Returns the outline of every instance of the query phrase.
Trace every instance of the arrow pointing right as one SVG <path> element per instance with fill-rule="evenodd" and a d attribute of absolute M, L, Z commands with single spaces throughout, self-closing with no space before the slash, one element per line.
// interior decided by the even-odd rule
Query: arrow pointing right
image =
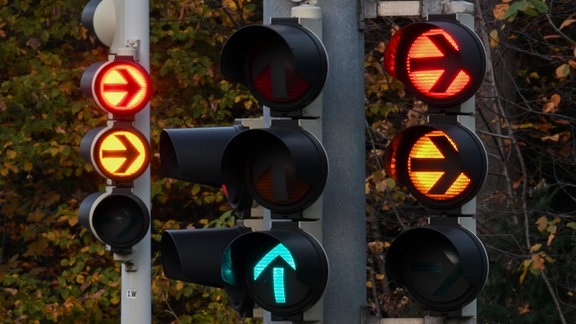
<path fill-rule="evenodd" d="M 130 72 L 127 68 L 119 68 L 115 70 L 115 71 L 122 76 L 126 83 L 103 83 L 103 92 L 125 92 L 125 94 L 122 98 L 116 105 L 120 107 L 125 107 L 142 91 L 142 87 L 139 83 Z"/>
<path fill-rule="evenodd" d="M 121 164 L 113 173 L 125 173 L 139 156 L 141 154 L 138 150 L 128 138 L 125 134 L 116 134 L 115 137 L 121 142 L 125 149 L 123 150 L 102 150 L 102 159 L 111 158 L 126 158 Z"/>
<path fill-rule="evenodd" d="M 443 34 L 435 34 L 427 36 L 429 39 L 444 56 L 410 58 L 410 72 L 417 72 L 435 70 L 443 70 L 443 71 L 429 91 L 437 93 L 445 93 L 456 78 L 462 69 L 461 59 L 459 50 L 451 43 L 446 38 Z"/>
<path fill-rule="evenodd" d="M 463 171 L 460 161 L 460 156 L 458 151 L 454 147 L 445 135 L 428 135 L 429 138 L 443 156 L 443 158 L 410 158 L 411 168 L 410 172 L 437 172 L 442 171 L 443 173 L 433 186 L 432 186 L 428 192 L 430 194 L 434 194 L 441 195 L 447 192 Z"/>

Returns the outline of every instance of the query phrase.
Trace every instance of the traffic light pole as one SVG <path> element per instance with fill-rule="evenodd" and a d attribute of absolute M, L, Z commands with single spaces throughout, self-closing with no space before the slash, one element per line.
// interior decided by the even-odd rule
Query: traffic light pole
<path fill-rule="evenodd" d="M 324 208 L 323 243 L 327 253 L 331 268 L 330 278 L 324 297 L 324 323 L 361 323 L 363 314 L 362 310 L 367 305 L 366 300 L 365 269 L 366 265 L 365 196 L 365 124 L 364 101 L 364 37 L 360 29 L 358 15 L 358 1 L 342 0 L 322 1 L 324 17 L 323 21 L 324 25 L 323 41 L 327 49 L 330 65 L 329 77 L 324 88 L 323 108 L 323 143 L 330 161 L 328 181 L 324 193 Z"/>
<path fill-rule="evenodd" d="M 133 247 L 133 252 L 130 256 L 130 262 L 123 262 L 121 273 L 121 323 L 152 323 L 151 304 L 151 239 L 150 228 L 145 236 L 138 244 Z M 117 23 L 122 26 L 123 35 L 117 35 L 124 39 L 114 43 L 136 49 L 136 59 L 149 72 L 149 0 L 116 0 L 124 3 L 124 7 L 130 10 L 123 10 L 122 16 L 117 17 Z M 142 200 L 150 212 L 150 170 L 148 167 L 143 175 L 134 181 L 133 193 Z M 149 104 L 135 116 L 134 126 L 149 140 L 150 135 L 150 115 Z"/>
<path fill-rule="evenodd" d="M 330 267 L 330 276 L 323 298 L 322 323 L 361 323 L 362 310 L 366 305 L 365 276 L 365 234 L 364 155 L 365 139 L 363 102 L 364 94 L 364 44 L 363 33 L 359 31 L 358 2 L 346 0 L 325 0 L 317 5 L 322 5 L 323 28 L 322 39 L 329 56 L 329 76 L 323 89 L 322 134 L 322 141 L 327 153 L 329 164 L 328 181 L 323 194 L 323 222 L 322 244 L 327 254 Z M 271 17 L 291 17 L 291 8 L 295 5 L 292 1 L 264 0 L 264 22 L 268 23 Z M 265 317 L 265 322 L 271 321 Z"/>
<path fill-rule="evenodd" d="M 448 2 L 444 4 L 442 13 L 449 14 L 456 14 L 459 22 L 473 30 L 475 29 L 474 22 L 474 6 L 471 2 L 460 1 L 456 2 Z M 459 208 L 462 217 L 454 218 L 449 219 L 456 222 L 476 235 L 476 199 L 475 197 Z M 460 105 L 460 109 L 463 115 L 453 116 L 455 120 L 475 133 L 475 96 L 472 97 Z M 461 309 L 460 317 L 453 320 L 461 324 L 476 323 L 477 319 L 477 300 L 475 299 Z M 429 222 L 432 224 L 447 220 L 444 218 L 436 218 L 432 217 Z M 430 122 L 435 121 L 435 116 L 430 116 Z"/>

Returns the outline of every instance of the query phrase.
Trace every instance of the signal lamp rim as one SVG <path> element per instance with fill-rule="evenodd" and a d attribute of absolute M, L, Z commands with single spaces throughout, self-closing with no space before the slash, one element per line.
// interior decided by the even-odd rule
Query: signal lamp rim
<path fill-rule="evenodd" d="M 313 204 L 320 196 L 326 183 L 328 170 L 328 162 L 324 148 L 312 134 L 299 127 L 290 127 L 274 126 L 270 128 L 250 129 L 236 135 L 228 144 L 222 156 L 222 172 L 224 184 L 240 188 L 245 187 L 254 200 L 273 212 L 282 215 L 289 215 L 298 213 Z M 304 181 L 310 187 L 305 193 L 295 199 L 291 198 L 285 203 L 274 202 L 259 191 L 253 178 L 255 165 L 260 156 L 264 162 L 274 163 L 279 161 L 269 161 L 266 153 L 271 154 L 270 150 L 266 150 L 263 145 L 280 151 L 275 156 L 282 156 L 290 159 L 282 162 L 292 163 L 289 168 L 294 174 L 293 179 Z"/>
<path fill-rule="evenodd" d="M 263 308 L 277 315 L 286 316 L 296 315 L 310 308 L 320 299 L 327 285 L 329 274 L 329 266 L 326 252 L 320 243 L 311 235 L 298 228 L 293 229 L 281 228 L 274 228 L 268 231 L 252 232 L 242 234 L 231 242 L 224 253 L 224 258 L 230 258 L 229 270 L 238 274 L 234 280 L 241 278 L 241 282 L 229 283 L 238 286 L 245 287 L 254 301 Z M 261 296 L 255 287 L 249 283 L 254 282 L 253 269 L 257 260 L 261 260 L 264 254 L 270 251 L 276 244 L 283 244 L 293 255 L 296 267 L 295 271 L 308 275 L 298 276 L 306 285 L 310 291 L 300 300 L 283 304 L 269 302 Z"/>
<path fill-rule="evenodd" d="M 489 271 L 488 255 L 484 246 L 480 240 L 474 233 L 460 225 L 436 224 L 431 224 L 410 229 L 400 234 L 392 243 L 386 255 L 385 270 L 389 278 L 409 290 L 415 299 L 437 311 L 450 311 L 458 309 L 466 305 L 476 298 L 486 284 Z M 430 247 L 430 244 L 437 244 L 442 255 L 447 247 L 452 248 L 461 265 L 462 276 L 466 278 L 470 285 L 469 289 L 450 300 L 441 300 L 428 297 L 418 289 L 418 285 L 408 280 L 410 278 L 405 270 L 404 265 L 408 257 L 413 255 L 414 250 L 420 251 L 423 245 Z M 439 243 L 439 239 L 443 240 L 443 244 Z"/>
<path fill-rule="evenodd" d="M 133 181 L 144 173 L 149 165 L 150 149 L 148 140 L 138 129 L 116 125 L 111 127 L 105 127 L 99 132 L 95 136 L 92 141 L 92 161 L 96 169 L 101 175 L 114 181 L 120 182 Z M 99 155 L 99 151 L 101 150 L 102 142 L 108 138 L 111 134 L 117 132 L 126 132 L 137 137 L 143 147 L 143 151 L 139 153 L 144 157 L 140 167 L 128 174 L 123 175 L 119 175 L 112 172 L 108 171 Z"/>
<path fill-rule="evenodd" d="M 448 122 L 438 122 L 434 123 L 412 126 L 402 130 L 392 141 L 389 145 L 384 157 L 385 170 L 389 176 L 406 186 L 411 194 L 424 205 L 431 208 L 442 210 L 448 210 L 461 206 L 474 198 L 481 188 L 486 178 L 488 161 L 486 151 L 482 142 L 472 131 L 458 123 Z M 420 192 L 411 179 L 408 168 L 408 161 L 410 153 L 416 142 L 433 131 L 440 131 L 457 147 L 461 165 L 469 168 L 467 176 L 471 179 L 470 185 L 453 197 L 444 199 L 436 199 L 431 195 Z"/>
<path fill-rule="evenodd" d="M 384 68 L 388 73 L 402 82 L 410 93 L 420 100 L 435 108 L 456 108 L 474 95 L 482 83 L 486 70 L 487 60 L 484 45 L 474 31 L 465 25 L 455 20 L 435 20 L 410 24 L 400 29 L 391 39 L 384 53 Z M 456 93 L 442 98 L 427 94 L 416 86 L 411 79 L 407 66 L 408 56 L 413 43 L 426 32 L 436 28 L 440 29 L 448 34 L 458 44 L 462 69 L 461 72 L 465 68 L 469 75 L 470 79 L 469 83 Z"/>
<path fill-rule="evenodd" d="M 96 104 L 103 110 L 120 118 L 132 116 L 144 109 L 149 102 L 151 95 L 151 80 L 148 71 L 131 57 L 117 57 L 115 60 L 95 63 L 88 67 L 82 76 L 81 83 L 82 92 L 93 98 Z M 135 81 L 133 76 L 131 81 L 137 82 L 141 89 L 138 91 L 142 92 L 139 100 L 127 107 L 120 108 L 108 102 L 104 96 L 103 92 L 99 89 L 104 77 L 112 70 L 122 66 L 126 66 L 132 69 L 138 73 L 137 77 L 142 79 L 142 82 Z M 126 92 L 130 91 L 129 88 Z"/>
<path fill-rule="evenodd" d="M 315 100 L 321 92 L 324 85 L 328 71 L 328 59 L 324 45 L 315 34 L 305 27 L 290 20 L 274 20 L 268 25 L 250 25 L 242 27 L 227 39 L 221 54 L 221 72 L 230 79 L 246 86 L 257 100 L 262 104 L 270 108 L 273 114 L 286 114 L 305 107 Z M 293 61 L 296 74 L 308 83 L 308 88 L 296 97 L 283 100 L 277 100 L 263 94 L 261 90 L 255 84 L 250 70 L 252 65 L 253 55 L 257 50 L 258 45 L 265 48 L 271 43 L 281 44 L 284 51 Z M 266 40 L 264 36 L 274 39 L 274 41 Z"/>
<path fill-rule="evenodd" d="M 111 247 L 114 252 L 120 253 L 129 249 L 140 242 L 144 238 L 148 231 L 150 224 L 150 218 L 148 208 L 142 200 L 137 196 L 130 192 L 125 192 L 121 190 L 115 190 L 108 192 L 99 192 L 89 195 L 81 204 L 78 211 L 79 222 L 85 227 L 89 229 L 99 241 Z M 105 231 L 102 231 L 98 223 L 98 211 L 107 200 L 114 199 L 118 197 L 129 200 L 124 203 L 129 203 L 140 212 L 139 225 L 142 230 L 135 236 L 126 241 L 122 241 L 110 239 Z"/>

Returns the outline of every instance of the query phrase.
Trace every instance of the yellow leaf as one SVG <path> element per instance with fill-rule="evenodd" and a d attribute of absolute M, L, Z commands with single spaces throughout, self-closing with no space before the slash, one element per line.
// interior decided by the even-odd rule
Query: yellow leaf
<path fill-rule="evenodd" d="M 116 305 L 120 302 L 120 299 L 118 295 L 113 295 L 115 296 L 112 296 L 110 300 L 111 304 Z"/>
<path fill-rule="evenodd" d="M 490 46 L 491 48 L 495 48 L 498 46 L 499 42 L 499 38 L 498 31 L 495 29 L 493 29 L 490 33 L 489 35 L 490 39 Z"/>
<path fill-rule="evenodd" d="M 23 170 L 26 171 L 31 171 L 33 168 L 33 164 L 31 162 L 27 161 L 25 163 L 24 161 Z"/>
<path fill-rule="evenodd" d="M 546 229 L 548 218 L 544 216 L 543 216 L 539 218 L 536 223 L 537 225 L 538 231 L 542 232 Z"/>
<path fill-rule="evenodd" d="M 539 250 L 541 248 L 542 244 L 538 243 L 538 244 L 533 245 L 530 250 L 530 252 L 534 252 Z"/>
<path fill-rule="evenodd" d="M 544 252 L 540 252 L 536 254 L 534 254 L 532 255 L 532 259 L 531 268 L 538 271 L 541 271 L 545 269 L 545 267 L 544 263 L 546 254 Z"/>
<path fill-rule="evenodd" d="M 556 70 L 556 77 L 561 78 L 568 76 L 569 72 L 570 72 L 570 68 L 569 64 L 561 64 Z"/>
<path fill-rule="evenodd" d="M 498 20 L 502 20 L 505 19 L 506 15 L 506 13 L 510 7 L 510 6 L 511 5 L 502 3 L 503 4 L 496 4 L 498 5 L 494 6 L 493 13 L 494 17 Z"/>
<path fill-rule="evenodd" d="M 384 252 L 383 251 L 385 247 L 385 243 L 381 241 L 374 241 L 368 243 L 368 248 L 373 252 L 376 254 L 380 254 Z"/>
<path fill-rule="evenodd" d="M 547 242 L 547 246 L 550 246 L 555 237 L 555 231 L 549 235 L 548 238 Z M 556 226 L 553 227 L 556 228 Z"/>
<path fill-rule="evenodd" d="M 78 224 L 78 217 L 68 217 L 68 222 L 69 226 L 73 227 L 74 226 L 77 224 Z"/>
<path fill-rule="evenodd" d="M 17 152 L 13 150 L 8 150 L 6 153 L 6 157 L 9 159 L 13 159 L 17 157 Z"/>
<path fill-rule="evenodd" d="M 568 18 L 563 22 L 559 28 L 559 29 L 563 29 L 563 28 L 568 26 L 573 23 L 576 22 L 576 19 L 575 19 L 571 17 Z"/>
<path fill-rule="evenodd" d="M 182 291 L 184 288 L 184 282 L 182 281 L 177 281 L 176 288 L 177 291 Z"/>
<path fill-rule="evenodd" d="M 519 278 L 519 283 L 522 284 L 525 277 L 527 273 L 527 270 L 529 269 L 525 268 L 521 274 Z"/>

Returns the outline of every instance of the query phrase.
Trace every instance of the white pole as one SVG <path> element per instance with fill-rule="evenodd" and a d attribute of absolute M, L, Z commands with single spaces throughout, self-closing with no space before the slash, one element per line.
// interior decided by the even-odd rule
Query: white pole
<path fill-rule="evenodd" d="M 121 301 L 121 323 L 125 324 L 134 323 L 140 323 L 144 324 L 152 322 L 151 301 L 151 236 L 150 229 L 142 241 L 133 247 L 134 251 L 132 257 L 133 265 L 122 263 Z M 124 25 L 124 45 L 136 49 L 136 57 L 139 63 L 149 72 L 149 53 L 149 2 L 145 0 L 115 0 L 124 2 L 124 12 L 117 16 L 123 21 L 117 22 Z M 142 200 L 150 212 L 150 169 L 148 168 L 144 174 L 134 181 L 134 194 Z M 150 135 L 150 107 L 148 105 L 136 115 L 134 125 L 149 141 Z"/>

